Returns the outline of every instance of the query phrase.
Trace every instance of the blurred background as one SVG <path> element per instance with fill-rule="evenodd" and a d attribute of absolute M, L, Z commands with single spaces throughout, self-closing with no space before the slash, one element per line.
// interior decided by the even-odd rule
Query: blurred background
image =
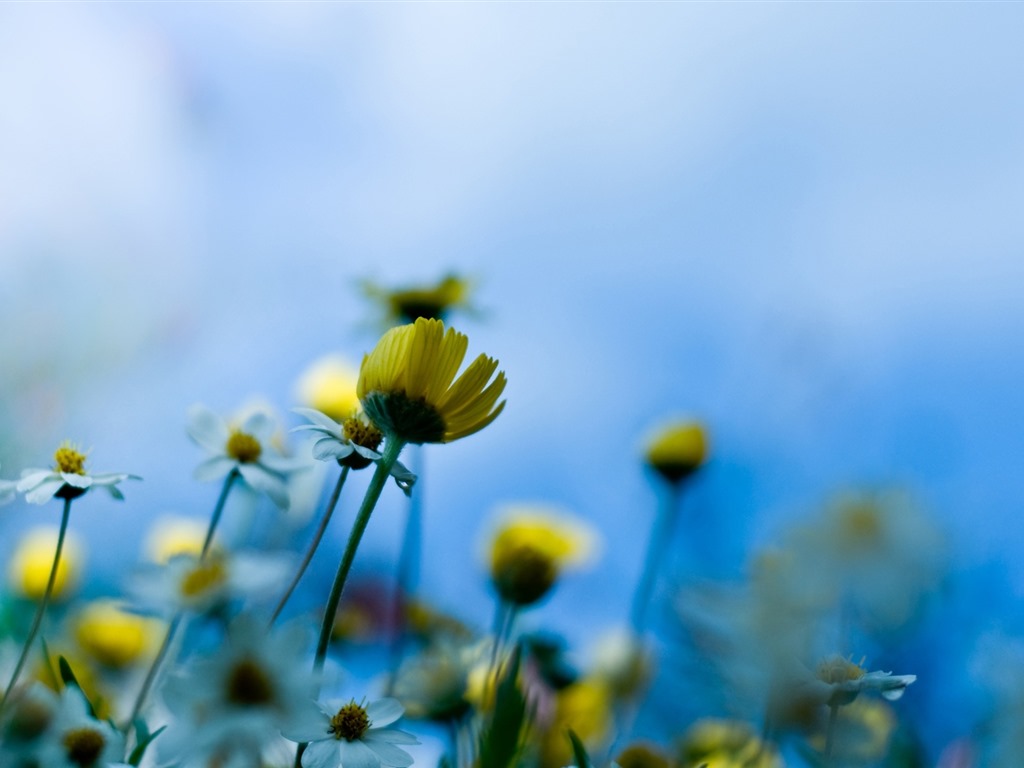
<path fill-rule="evenodd" d="M 592 571 L 568 578 L 536 618 L 582 644 L 595 627 L 624 622 L 657 500 L 640 460 L 646 434 L 668 416 L 694 415 L 708 426 L 712 458 L 684 502 L 684 547 L 709 576 L 739 577 L 750 553 L 845 487 L 907 488 L 946 532 L 954 574 L 920 632 L 902 647 L 921 683 L 904 701 L 940 742 L 963 732 L 975 695 L 964 670 L 978 636 L 1022 631 L 1024 525 L 1021 521 L 1023 305 L 1024 94 L 1015 81 L 1024 64 L 1018 33 L 1024 10 L 1012 4 L 499 4 L 5 4 L 0 18 L 0 476 L 48 464 L 55 444 L 68 437 L 91 449 L 92 468 L 143 475 L 120 505 L 93 494 L 74 511 L 94 589 L 116 589 L 139 554 L 146 530 L 163 513 L 207 517 L 218 490 L 190 479 L 202 453 L 184 435 L 186 409 L 198 401 L 226 414 L 257 397 L 287 415 L 299 375 L 316 357 L 338 352 L 357 364 L 382 331 L 379 311 L 359 288 L 365 278 L 386 286 L 433 282 L 452 270 L 473 280 L 475 312 L 451 317 L 470 338 L 470 354 L 491 353 L 509 376 L 507 409 L 491 428 L 460 442 L 424 450 L 425 555 L 420 585 L 439 605 L 484 628 L 492 610 L 481 557 L 494 508 L 513 500 L 555 503 L 594 523 L 606 542 Z M 371 525 L 359 567 L 391 567 L 405 502 L 393 488 Z M 59 507 L 28 508 L 22 502 L 1 511 L 4 556 L 24 529 L 59 519 Z"/>

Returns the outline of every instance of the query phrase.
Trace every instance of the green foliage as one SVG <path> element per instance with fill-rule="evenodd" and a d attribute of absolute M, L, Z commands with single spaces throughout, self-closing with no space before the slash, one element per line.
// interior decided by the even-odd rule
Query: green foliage
<path fill-rule="evenodd" d="M 483 731 L 480 741 L 480 764 L 486 768 L 508 768 L 513 765 L 520 750 L 523 728 L 528 722 L 526 698 L 520 688 L 518 680 L 521 653 L 518 645 L 513 652 L 497 685 L 493 715 Z"/>

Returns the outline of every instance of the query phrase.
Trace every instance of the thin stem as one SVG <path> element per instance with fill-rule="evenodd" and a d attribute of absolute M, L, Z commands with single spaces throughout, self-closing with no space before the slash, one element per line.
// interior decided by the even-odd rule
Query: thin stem
<path fill-rule="evenodd" d="M 355 520 L 326 605 L 314 661 L 314 671 L 319 673 L 323 667 L 340 599 L 358 547 L 375 505 L 379 498 L 392 469 L 404 445 L 402 441 L 389 436 L 382 458 L 378 462 Z"/>
<path fill-rule="evenodd" d="M 268 626 L 274 624 L 295 590 L 308 567 L 325 533 L 334 511 L 346 479 L 350 470 L 350 466 L 344 465 L 342 469 L 317 530 L 300 566 L 289 586 L 277 605 L 269 621 Z"/>
<path fill-rule="evenodd" d="M 826 758 L 830 758 L 833 750 L 835 731 L 839 713 L 839 703 L 832 703 L 830 706 L 830 712 L 826 735 L 826 739 L 824 753 Z"/>
<path fill-rule="evenodd" d="M 36 612 L 26 641 L 11 678 L 0 702 L 0 712 L 2 712 L 10 694 L 17 682 L 25 664 L 32 645 L 38 633 L 47 607 L 51 599 L 56 579 L 70 515 L 71 499 L 65 497 L 59 532 L 53 561 L 45 590 Z"/>
<path fill-rule="evenodd" d="M 495 637 L 489 664 L 487 677 L 485 681 L 485 687 L 494 686 L 495 691 L 498 683 L 497 679 L 503 659 L 504 650 L 511 637 L 517 610 L 517 606 L 506 601 L 499 597 L 497 603 L 494 621 L 494 633 Z"/>
<path fill-rule="evenodd" d="M 384 695 L 391 696 L 403 654 L 406 629 L 406 603 L 409 596 L 413 594 L 418 574 L 422 548 L 423 493 L 422 489 L 423 465 L 423 447 L 419 446 L 413 453 L 415 463 L 414 470 L 418 480 L 410 496 L 407 508 L 406 524 L 404 529 L 396 575 L 396 582 L 391 609 L 392 621 L 392 632 L 389 651 L 389 674 Z"/>
<path fill-rule="evenodd" d="M 232 485 L 240 473 L 236 467 L 231 470 L 226 477 L 216 505 L 212 514 L 210 522 L 200 555 L 200 561 L 205 558 L 212 544 L 214 534 L 224 508 L 226 500 Z"/>
<path fill-rule="evenodd" d="M 643 632 L 646 618 L 646 614 L 665 554 L 672 537 L 672 533 L 681 497 L 681 483 L 672 483 L 659 506 L 657 517 L 652 527 L 642 572 L 634 594 L 631 615 L 631 623 L 638 634 Z"/>
<path fill-rule="evenodd" d="M 126 755 L 128 746 L 127 737 L 132 726 L 138 716 L 152 687 L 156 680 L 158 672 L 170 649 L 178 628 L 181 622 L 183 614 L 179 611 L 170 621 L 163 641 L 148 671 L 123 730 L 126 737 Z"/>

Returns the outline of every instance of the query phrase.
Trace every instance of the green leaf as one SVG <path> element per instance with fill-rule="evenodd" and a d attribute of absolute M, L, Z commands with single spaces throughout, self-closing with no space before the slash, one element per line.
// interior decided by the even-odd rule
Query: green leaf
<path fill-rule="evenodd" d="M 155 739 L 168 727 L 166 725 L 159 728 L 144 739 L 140 741 L 131 754 L 128 761 L 129 765 L 134 766 L 138 766 L 141 762 L 149 745 Z M 135 721 L 137 732 L 139 728 L 139 719 Z M 145 730 L 145 725 L 143 724 L 141 729 Z"/>
<path fill-rule="evenodd" d="M 571 728 L 567 730 L 567 734 L 572 746 L 574 757 L 578 768 L 594 768 L 586 749 L 574 731 Z"/>
<path fill-rule="evenodd" d="M 87 706 L 89 715 L 93 718 L 99 720 L 96 708 L 93 703 L 85 693 L 65 656 L 62 655 L 58 657 L 58 667 L 61 680 L 65 686 L 72 686 L 76 688 L 81 692 Z"/>
<path fill-rule="evenodd" d="M 507 768 L 512 765 L 519 750 L 523 726 L 527 719 L 527 710 L 526 699 L 519 687 L 518 678 L 521 651 L 518 645 L 513 651 L 502 676 L 497 685 L 493 715 L 480 738 L 480 764 L 489 768 Z"/>

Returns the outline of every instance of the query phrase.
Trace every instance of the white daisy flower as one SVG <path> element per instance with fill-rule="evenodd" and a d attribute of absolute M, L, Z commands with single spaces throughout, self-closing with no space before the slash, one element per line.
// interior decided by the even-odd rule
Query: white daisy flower
<path fill-rule="evenodd" d="M 109 768 L 122 760 L 124 747 L 122 736 L 108 723 L 97 720 L 90 715 L 85 697 L 76 686 L 68 686 L 62 693 L 54 722 L 47 731 L 37 754 L 39 763 L 50 768 Z"/>
<path fill-rule="evenodd" d="M 75 499 L 84 494 L 91 488 L 103 487 L 116 499 L 123 500 L 123 495 L 116 486 L 126 479 L 140 479 L 139 477 L 126 473 L 113 473 L 91 474 L 87 472 L 85 467 L 86 455 L 75 446 L 66 441 L 57 450 L 54 455 L 55 465 L 53 469 L 28 469 L 23 471 L 21 478 L 16 485 L 17 492 L 24 493 L 27 501 L 34 504 L 42 504 L 55 497 L 67 500 Z M 0 488 L 0 496 L 4 492 Z"/>
<path fill-rule="evenodd" d="M 301 761 L 303 768 L 406 768 L 413 763 L 413 757 L 396 745 L 412 745 L 420 743 L 412 734 L 386 727 L 400 719 L 404 711 L 398 700 L 385 698 L 364 706 L 353 701 L 339 707 L 321 708 L 320 716 L 295 728 L 281 730 L 285 737 L 294 741 L 308 743 Z"/>
<path fill-rule="evenodd" d="M 218 550 L 211 550 L 204 559 L 197 555 L 183 554 L 172 557 L 166 564 L 146 566 L 136 572 L 129 589 L 138 607 L 172 615 L 182 612 L 197 614 L 204 614 L 233 599 L 271 595 L 292 570 L 291 556 L 254 552 L 224 553 Z"/>
<path fill-rule="evenodd" d="M 894 675 L 890 672 L 878 671 L 868 672 L 858 664 L 840 656 L 833 656 L 820 661 L 815 674 L 818 680 L 828 686 L 827 697 L 828 703 L 847 704 L 853 701 L 862 691 L 878 691 L 886 700 L 893 701 L 900 699 L 906 688 L 916 680 L 916 675 Z"/>
<path fill-rule="evenodd" d="M 313 699 L 315 686 L 308 659 L 306 630 L 296 625 L 287 625 L 268 633 L 263 624 L 250 616 L 244 615 L 232 622 L 225 642 L 213 656 L 192 661 L 182 673 L 170 678 L 164 688 L 164 703 L 176 718 L 156 744 L 162 757 L 186 765 L 206 765 L 213 759 L 225 764 L 259 765 L 264 748 L 279 738 L 282 730 L 290 730 L 318 714 Z"/>
<path fill-rule="evenodd" d="M 312 448 L 313 458 L 323 461 L 336 461 L 339 465 L 361 470 L 382 457 L 377 450 L 383 439 L 383 434 L 362 413 L 355 413 L 341 424 L 320 411 L 308 408 L 294 408 L 294 412 L 306 418 L 310 423 L 296 427 L 292 431 L 311 430 L 318 438 Z M 409 496 L 417 477 L 397 460 L 391 471 L 397 485 Z"/>
<path fill-rule="evenodd" d="M 284 476 L 300 467 L 295 462 L 282 456 L 273 449 L 272 440 L 274 425 L 270 416 L 262 411 L 254 411 L 236 428 L 204 406 L 198 404 L 189 409 L 187 432 L 196 443 L 211 455 L 195 469 L 194 476 L 199 481 L 214 481 L 236 472 L 252 489 L 265 493 L 282 509 L 289 507 L 289 497 Z"/>
<path fill-rule="evenodd" d="M 47 732 L 56 720 L 59 700 L 55 693 L 37 681 L 26 688 L 20 689 L 12 695 L 0 726 L 0 766 L 22 766 L 38 764 L 39 750 L 45 743 Z"/>

